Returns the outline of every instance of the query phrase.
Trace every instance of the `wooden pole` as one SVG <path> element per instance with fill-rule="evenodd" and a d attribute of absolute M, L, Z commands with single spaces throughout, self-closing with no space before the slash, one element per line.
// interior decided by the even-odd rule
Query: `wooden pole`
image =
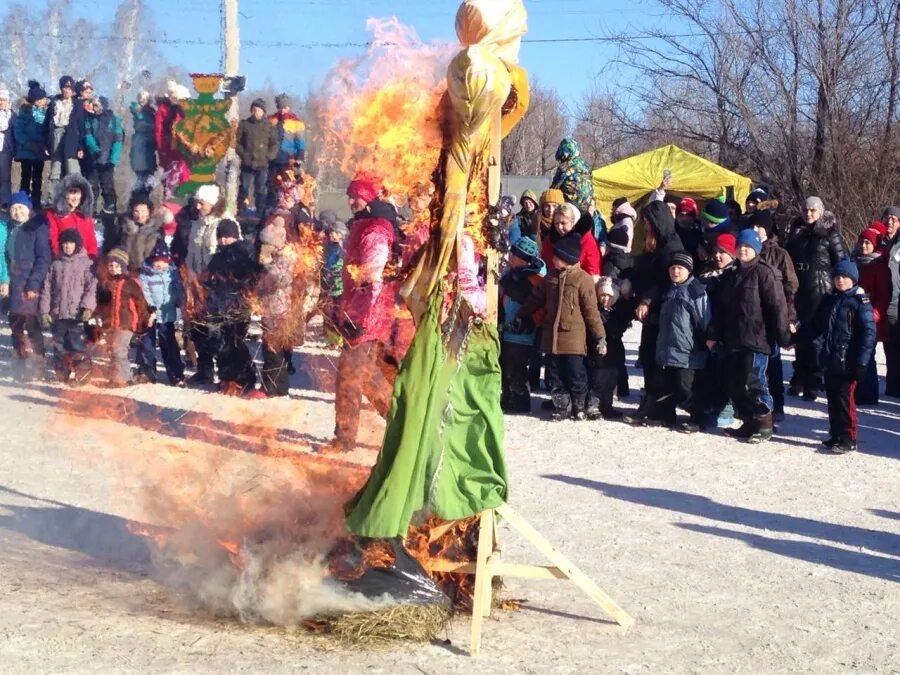
<path fill-rule="evenodd" d="M 238 0 L 223 0 L 225 21 L 225 76 L 234 76 L 239 75 L 240 37 L 238 19 Z M 227 210 L 232 214 L 237 214 L 237 199 L 239 166 L 235 148 L 231 147 L 226 154 L 226 184 L 225 189 Z M 229 119 L 235 128 L 239 121 L 239 95 L 234 95 L 231 100 L 231 108 L 229 112 Z"/>

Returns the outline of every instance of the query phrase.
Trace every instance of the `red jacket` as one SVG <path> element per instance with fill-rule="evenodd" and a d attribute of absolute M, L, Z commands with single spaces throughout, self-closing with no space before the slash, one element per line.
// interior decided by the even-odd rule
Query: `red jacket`
<path fill-rule="evenodd" d="M 173 126 L 184 118 L 184 114 L 180 105 L 175 105 L 167 100 L 161 100 L 158 105 L 154 122 L 154 131 L 157 151 L 161 166 L 166 170 L 172 163 L 184 161 L 182 156 L 176 149 L 177 145 L 174 140 Z"/>
<path fill-rule="evenodd" d="M 855 261 L 859 270 L 859 286 L 868 294 L 872 307 L 877 330 L 876 339 L 885 342 L 888 338 L 889 328 L 887 313 L 891 298 L 892 290 L 890 274 L 886 259 L 883 255 L 868 259 L 863 256 L 858 256 Z"/>
<path fill-rule="evenodd" d="M 45 214 L 49 225 L 50 243 L 53 257 L 58 258 L 60 254 L 59 236 L 64 230 L 75 229 L 81 234 L 84 250 L 91 259 L 96 259 L 98 254 L 98 246 L 93 219 L 87 216 L 82 215 L 76 211 L 63 215 L 58 214 L 55 210 L 48 209 Z"/>
<path fill-rule="evenodd" d="M 347 241 L 343 274 L 344 288 L 342 303 L 341 327 L 349 343 L 353 345 L 373 341 L 389 343 L 394 320 L 395 284 L 384 279 L 385 270 L 391 259 L 395 233 L 394 226 L 390 219 L 389 204 L 382 207 L 380 202 L 371 202 L 367 214 L 358 214 L 353 221 Z"/>
<path fill-rule="evenodd" d="M 602 268 L 602 258 L 599 247 L 595 238 L 592 233 L 588 232 L 581 237 L 581 251 L 580 266 L 589 276 L 600 276 Z M 553 251 L 555 241 L 555 237 L 547 236 L 542 239 L 541 257 L 547 265 L 548 269 L 552 269 Z"/>

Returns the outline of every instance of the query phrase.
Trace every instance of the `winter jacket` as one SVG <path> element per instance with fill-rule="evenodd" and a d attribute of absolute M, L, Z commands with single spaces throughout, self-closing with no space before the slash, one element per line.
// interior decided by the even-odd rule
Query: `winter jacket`
<path fill-rule="evenodd" d="M 231 322 L 250 321 L 249 295 L 255 287 L 262 269 L 255 257 L 252 245 L 243 239 L 224 247 L 220 247 L 210 261 L 202 279 L 206 294 L 206 316 L 220 321 Z"/>
<path fill-rule="evenodd" d="M 799 282 L 794 267 L 794 263 L 786 250 L 779 246 L 774 239 L 768 239 L 764 242 L 760 258 L 771 267 L 779 272 L 790 322 L 796 322 L 797 314 L 794 300 L 799 288 Z"/>
<path fill-rule="evenodd" d="M 16 118 L 13 132 L 15 141 L 16 159 L 22 161 L 42 161 L 46 160 L 47 141 L 45 127 L 46 114 L 47 110 L 28 103 L 23 103 Z"/>
<path fill-rule="evenodd" d="M 536 267 L 511 268 L 499 281 L 500 301 L 499 305 L 500 315 L 501 338 L 503 342 L 523 345 L 534 346 L 537 334 L 535 322 L 540 319 L 540 311 L 532 316 L 515 323 L 518 311 L 531 295 L 535 287 L 541 284 L 545 275 L 545 267 L 540 260 L 540 265 Z"/>
<path fill-rule="evenodd" d="M 135 173 L 153 173 L 157 170 L 155 127 L 156 110 L 152 105 L 142 106 L 136 101 L 131 103 L 130 110 L 133 122 L 133 133 L 130 154 L 130 166 Z"/>
<path fill-rule="evenodd" d="M 611 229 L 618 229 L 625 230 L 627 234 L 627 241 L 626 252 L 631 254 L 633 245 L 635 220 L 637 219 L 637 213 L 632 205 L 627 201 L 618 206 L 612 215 L 612 220 L 613 224 Z"/>
<path fill-rule="evenodd" d="M 163 223 L 161 219 L 155 218 L 140 226 L 127 216 L 122 216 L 121 222 L 122 239 L 119 245 L 129 253 L 129 270 L 134 274 L 138 273 L 147 259 L 153 251 L 157 244 L 164 235 L 162 229 Z"/>
<path fill-rule="evenodd" d="M 884 255 L 875 254 L 871 256 L 857 256 L 855 262 L 859 270 L 859 285 L 866 293 L 870 299 L 877 332 L 877 341 L 887 341 L 889 337 L 889 324 L 887 315 L 891 297 L 891 285 L 890 272 Z"/>
<path fill-rule="evenodd" d="M 278 133 L 276 128 L 265 119 L 257 120 L 251 117 L 242 121 L 239 126 L 236 145 L 236 152 L 241 161 L 242 167 L 257 170 L 265 168 L 277 157 L 279 150 Z"/>
<path fill-rule="evenodd" d="M 602 269 L 602 257 L 596 240 L 591 232 L 585 232 L 581 237 L 581 257 L 579 263 L 581 268 L 590 276 L 600 277 Z M 544 237 L 541 243 L 541 258 L 548 267 L 552 265 L 554 244 L 561 238 L 557 230 L 553 227 L 548 236 Z"/>
<path fill-rule="evenodd" d="M 684 284 L 671 284 L 662 296 L 660 316 L 660 328 L 657 342 L 656 359 L 659 366 L 698 370 L 705 368 L 708 352 L 704 343 L 711 320 L 711 309 L 704 285 L 696 277 L 692 277 Z"/>
<path fill-rule="evenodd" d="M 632 325 L 633 310 L 629 304 L 619 300 L 610 308 L 598 307 L 606 334 L 607 352 L 603 355 L 588 353 L 588 362 L 589 368 L 618 368 L 623 367 L 626 361 L 626 352 L 623 340 L 624 334 Z"/>
<path fill-rule="evenodd" d="M 16 153 L 15 136 L 14 130 L 17 123 L 18 115 L 11 109 L 0 113 L 5 119 L 5 124 L 0 131 L 0 155 L 11 162 Z"/>
<path fill-rule="evenodd" d="M 55 320 L 77 320 L 81 310 L 95 311 L 97 304 L 97 282 L 93 262 L 82 248 L 78 248 L 72 256 L 62 256 L 53 262 L 43 285 L 39 303 L 39 314 L 44 315 L 48 314 Z"/>
<path fill-rule="evenodd" d="M 141 288 L 150 313 L 155 309 L 157 323 L 174 323 L 179 319 L 180 309 L 184 302 L 185 297 L 184 290 L 177 268 L 170 265 L 166 271 L 158 271 L 149 266 L 144 265 L 141 270 L 139 278 Z"/>
<path fill-rule="evenodd" d="M 183 158 L 177 149 L 177 143 L 173 129 L 175 125 L 185 117 L 181 106 L 173 103 L 167 99 L 162 99 L 158 102 L 154 122 L 154 134 L 156 149 L 158 154 L 160 166 L 164 169 L 168 168 L 172 163 L 183 162 Z"/>
<path fill-rule="evenodd" d="M 673 253 L 683 251 L 683 245 L 675 230 L 675 222 L 667 205 L 660 201 L 652 201 L 642 210 L 648 227 L 652 228 L 656 236 L 657 245 L 655 251 L 644 253 L 636 259 L 632 278 L 635 297 L 638 303 L 648 305 L 648 314 L 643 322 L 644 326 L 657 324 L 659 320 L 660 302 L 663 293 L 670 283 L 668 271 L 670 259 Z"/>
<path fill-rule="evenodd" d="M 34 316 L 38 314 L 38 299 L 26 300 L 23 294 L 28 292 L 40 293 L 52 262 L 48 223 L 44 215 L 37 215 L 25 223 L 10 230 L 8 243 L 12 241 L 10 260 L 10 312 L 17 315 Z"/>
<path fill-rule="evenodd" d="M 867 295 L 859 286 L 855 286 L 847 291 L 830 293 L 825 296 L 810 328 L 819 360 L 819 365 L 827 374 L 850 375 L 857 368 L 867 367 L 874 352 L 876 341 L 876 329 L 872 306 Z"/>
<path fill-rule="evenodd" d="M 86 149 L 96 164 L 100 166 L 112 165 L 116 166 L 120 163 L 124 140 L 124 130 L 121 119 L 110 110 L 104 110 L 100 115 L 89 115 L 86 121 L 85 139 L 84 141 Z"/>
<path fill-rule="evenodd" d="M 603 276 L 609 276 L 615 280 L 618 281 L 629 277 L 634 267 L 634 258 L 632 254 L 614 246 L 609 246 L 603 258 Z"/>
<path fill-rule="evenodd" d="M 77 159 L 78 152 L 84 150 L 86 114 L 81 99 L 71 99 L 73 104 L 70 116 L 58 146 L 54 146 L 54 120 L 57 108 L 61 105 L 61 96 L 58 95 L 52 98 L 47 110 L 44 123 L 46 146 L 55 159 Z"/>
<path fill-rule="evenodd" d="M 8 252 L 8 242 L 10 229 L 8 225 L 4 220 L 0 219 L 0 284 L 9 284 L 10 278 L 9 260 L 10 256 Z"/>
<path fill-rule="evenodd" d="M 887 247 L 886 259 L 890 275 L 891 283 L 891 297 L 887 312 L 889 325 L 896 325 L 900 319 L 900 234 L 894 236 L 893 242 Z"/>
<path fill-rule="evenodd" d="M 98 289 L 97 315 L 102 323 L 102 330 L 107 331 L 123 330 L 141 334 L 146 330 L 149 317 L 148 307 L 139 282 L 129 275 L 119 275 L 105 278 Z"/>
<path fill-rule="evenodd" d="M 796 219 L 791 223 L 786 237 L 785 248 L 793 261 L 800 287 L 794 300 L 800 322 L 811 320 L 815 316 L 819 303 L 832 287 L 831 272 L 834 265 L 848 255 L 835 215 L 826 211 L 815 225 L 809 225 L 800 219 Z"/>
<path fill-rule="evenodd" d="M 556 155 L 558 166 L 551 183 L 551 189 L 561 189 L 567 201 L 571 202 L 580 207 L 587 205 L 593 198 L 593 180 L 590 169 L 580 156 L 580 152 L 577 142 L 568 138 L 562 140 L 558 148 Z"/>
<path fill-rule="evenodd" d="M 258 281 L 256 291 L 260 304 L 261 314 L 268 327 L 284 318 L 291 311 L 295 264 L 295 255 L 290 248 L 285 247 L 279 250 L 274 251 L 270 262 L 264 266 Z"/>
<path fill-rule="evenodd" d="M 748 350 L 759 353 L 770 355 L 774 344 L 787 345 L 790 339 L 787 310 L 783 289 L 775 270 L 758 258 L 750 262 L 735 264 L 732 270 L 722 275 L 714 299 L 710 337 L 728 351 Z"/>
<path fill-rule="evenodd" d="M 187 250 L 184 262 L 190 272 L 198 276 L 204 272 L 207 268 L 218 249 L 217 228 L 222 217 L 213 213 L 207 216 L 191 220 L 187 240 Z"/>
<path fill-rule="evenodd" d="M 343 247 L 340 243 L 329 241 L 324 245 L 324 261 L 321 273 L 321 289 L 329 298 L 340 298 L 343 294 L 344 289 L 343 285 L 344 251 Z"/>
<path fill-rule="evenodd" d="M 268 121 L 276 131 L 276 138 L 278 145 L 278 151 L 273 163 L 280 165 L 286 165 L 291 160 L 303 161 L 305 157 L 305 141 L 303 137 L 305 130 L 305 125 L 297 116 L 292 113 L 283 114 L 279 112 L 268 117 Z"/>
<path fill-rule="evenodd" d="M 346 244 L 343 275 L 344 293 L 342 300 L 342 313 L 344 318 L 343 333 L 352 345 L 373 341 L 388 342 L 391 332 L 395 291 L 394 284 L 384 279 L 385 266 L 389 263 L 395 241 L 395 230 L 389 205 L 377 201 L 371 203 L 366 210 L 358 213 L 353 219 Z"/>
<path fill-rule="evenodd" d="M 696 266 L 701 260 L 700 248 L 704 241 L 703 233 L 696 221 L 693 226 L 689 228 L 682 227 L 676 223 L 676 231 L 681 241 L 685 251 L 693 257 Z"/>
<path fill-rule="evenodd" d="M 518 312 L 518 318 L 527 319 L 543 306 L 544 314 L 541 349 L 545 352 L 552 354 L 586 355 L 589 334 L 595 341 L 606 336 L 599 310 L 593 280 L 580 266 L 573 265 L 562 270 L 555 270 L 547 276 L 543 284 L 538 285 Z"/>
<path fill-rule="evenodd" d="M 98 245 L 93 217 L 93 194 L 90 185 L 81 175 L 71 174 L 64 177 L 57 188 L 53 207 L 47 210 L 43 215 L 49 224 L 50 244 L 54 258 L 60 255 L 59 236 L 62 231 L 69 229 L 77 229 L 81 236 L 85 250 L 89 257 L 96 259 L 98 252 Z M 65 198 L 71 186 L 78 186 L 82 193 L 82 201 L 76 211 L 71 212 Z"/>

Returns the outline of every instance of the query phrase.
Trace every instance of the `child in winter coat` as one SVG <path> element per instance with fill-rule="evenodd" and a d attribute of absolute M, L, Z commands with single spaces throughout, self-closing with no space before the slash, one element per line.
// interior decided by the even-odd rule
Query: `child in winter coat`
<path fill-rule="evenodd" d="M 298 324 L 294 309 L 292 294 L 296 258 L 292 250 L 287 247 L 287 233 L 283 217 L 277 217 L 260 231 L 259 238 L 261 245 L 260 262 L 263 268 L 256 290 L 263 322 L 262 352 L 263 356 L 262 390 L 268 397 L 284 397 L 289 395 L 289 375 L 288 360 L 291 356 Z"/>
<path fill-rule="evenodd" d="M 92 261 L 86 254 L 79 232 L 73 228 L 62 232 L 60 236 L 61 256 L 53 262 L 42 289 L 39 304 L 43 327 L 52 328 L 54 351 L 54 369 L 60 382 L 78 385 L 86 382 L 91 369 L 91 359 L 85 354 L 84 325 L 91 317 L 96 308 L 97 282 Z"/>
<path fill-rule="evenodd" d="M 692 389 L 696 371 L 705 368 L 708 354 L 704 342 L 711 319 L 711 311 L 704 284 L 693 276 L 693 258 L 687 251 L 673 253 L 670 260 L 669 273 L 671 284 L 663 294 L 660 316 L 660 329 L 656 349 L 656 360 L 658 365 L 663 368 L 665 381 L 663 394 L 654 404 L 658 411 L 656 418 L 669 427 L 675 427 L 677 420 L 677 408 L 681 407 L 690 413 L 690 425 L 697 430 L 703 421 L 702 411 L 692 402 Z"/>
<path fill-rule="evenodd" d="M 129 353 L 130 344 L 135 333 L 142 333 L 153 324 L 140 283 L 128 274 L 129 257 L 126 251 L 117 248 L 109 252 L 105 259 L 105 268 L 98 293 L 97 317 L 110 359 L 109 386 L 114 388 L 132 385 L 132 375 Z"/>
<path fill-rule="evenodd" d="M 33 204 L 41 205 L 43 172 L 47 148 L 45 126 L 46 116 L 49 99 L 45 90 L 35 80 L 29 80 L 26 101 L 20 107 L 13 131 L 15 141 L 16 159 L 20 164 L 21 177 L 20 189 L 28 194 Z"/>
<path fill-rule="evenodd" d="M 859 270 L 859 285 L 869 296 L 876 325 L 876 337 L 879 342 L 887 342 L 889 335 L 889 325 L 887 315 L 892 293 L 892 282 L 886 256 L 880 252 L 882 236 L 878 230 L 870 228 L 861 233 L 858 240 L 858 253 L 854 260 Z M 877 405 L 879 401 L 879 386 L 875 358 L 874 348 L 865 377 L 858 384 L 855 394 L 857 405 Z"/>
<path fill-rule="evenodd" d="M 124 130 L 121 119 L 110 110 L 109 99 L 101 96 L 93 100 L 93 115 L 88 116 L 86 121 L 85 148 L 91 160 L 88 165 L 91 169 L 86 177 L 92 186 L 95 204 L 99 205 L 99 199 L 102 194 L 105 213 L 116 213 L 117 198 L 114 177 L 115 169 L 121 158 L 124 141 Z"/>
<path fill-rule="evenodd" d="M 825 386 L 828 404 L 830 435 L 822 444 L 835 455 L 857 450 L 857 422 L 855 392 L 859 382 L 864 379 L 876 343 L 876 327 L 872 306 L 867 295 L 858 285 L 860 271 L 850 259 L 844 259 L 832 268 L 833 292 L 825 297 L 812 324 L 801 328 L 799 339 L 812 339 L 818 358 L 818 363 L 825 371 Z"/>
<path fill-rule="evenodd" d="M 607 350 L 605 356 L 589 350 L 588 363 L 590 390 L 587 412 L 588 419 L 597 419 L 601 417 L 608 420 L 616 420 L 623 418 L 623 413 L 613 407 L 613 396 L 618 384 L 621 372 L 625 365 L 626 354 L 623 339 L 624 334 L 631 324 L 632 311 L 629 304 L 630 284 L 627 280 L 618 285 L 614 279 L 604 276 L 596 284 L 599 310 L 606 334 Z"/>
<path fill-rule="evenodd" d="M 582 249 L 580 237 L 574 234 L 558 238 L 553 250 L 553 270 L 542 284 L 535 289 L 516 315 L 524 321 L 542 307 L 545 311 L 542 338 L 542 350 L 549 355 L 547 364 L 554 410 L 553 420 L 560 421 L 573 417 L 577 420 L 586 419 L 586 400 L 588 392 L 588 379 L 585 362 L 588 345 L 588 336 L 597 341 L 596 352 L 602 354 L 606 353 L 606 335 L 597 305 L 596 295 L 592 279 L 579 265 Z"/>
<path fill-rule="evenodd" d="M 151 324 L 148 330 L 142 335 L 137 358 L 140 379 L 156 383 L 156 347 L 158 343 L 169 384 L 178 387 L 185 387 L 184 366 L 176 336 L 176 323 L 180 317 L 180 310 L 184 301 L 184 290 L 177 268 L 172 265 L 171 255 L 167 246 L 160 240 L 142 267 L 139 278 L 144 297 L 148 305 L 148 311 Z"/>
<path fill-rule="evenodd" d="M 133 190 L 133 194 L 145 193 L 150 194 L 155 184 L 154 175 L 157 169 L 155 130 L 156 109 L 153 105 L 150 93 L 146 91 L 140 91 L 136 100 L 129 104 L 133 122 L 133 133 L 130 154 L 130 161 L 131 167 L 136 176 L 136 180 Z"/>
<path fill-rule="evenodd" d="M 546 272 L 546 267 L 540 258 L 537 243 L 527 235 L 518 238 L 512 246 L 508 270 L 499 281 L 501 324 L 501 350 L 500 361 L 502 381 L 501 406 L 505 413 L 531 413 L 531 401 L 528 378 L 528 368 L 537 335 L 535 324 L 532 316 L 522 319 L 517 318 L 518 310 L 527 300 L 537 285 L 541 284 Z"/>
<path fill-rule="evenodd" d="M 340 312 L 343 293 L 344 243 L 349 231 L 345 223 L 332 219 L 324 223 L 323 235 L 325 240 L 324 249 L 324 260 L 321 275 L 321 292 L 323 299 L 322 305 L 325 324 L 326 341 L 330 344 L 340 347 L 342 340 L 338 327 L 343 324 Z"/>

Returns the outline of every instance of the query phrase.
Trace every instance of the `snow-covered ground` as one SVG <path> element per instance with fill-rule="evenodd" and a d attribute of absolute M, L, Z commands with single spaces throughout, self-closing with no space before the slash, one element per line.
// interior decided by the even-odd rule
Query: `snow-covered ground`
<path fill-rule="evenodd" d="M 636 626 L 625 634 L 570 583 L 507 580 L 507 596 L 525 599 L 522 612 L 497 614 L 485 624 L 482 655 L 476 665 L 466 655 L 469 621 L 457 619 L 445 643 L 376 652 L 335 650 L 302 630 L 251 626 L 191 609 L 156 579 L 143 541 L 128 532 L 125 518 L 156 524 L 157 508 L 147 496 L 181 494 L 188 503 L 211 490 L 231 492 L 250 481 L 255 490 L 271 489 L 299 469 L 341 471 L 350 486 L 364 477 L 377 452 L 380 422 L 371 410 L 364 411 L 365 445 L 352 456 L 328 461 L 314 451 L 328 439 L 333 422 L 330 390 L 334 355 L 315 348 L 303 349 L 291 401 L 242 401 L 159 385 L 65 393 L 54 384 L 16 382 L 5 337 L 0 354 L 0 400 L 5 438 L 0 448 L 0 672 L 146 673 L 151 672 L 481 673 L 688 672 L 898 672 L 900 668 L 900 401 L 892 399 L 860 412 L 861 452 L 840 458 L 816 452 L 827 426 L 824 401 L 802 405 L 794 398 L 776 440 L 760 446 L 743 445 L 716 434 L 687 436 L 659 429 L 636 430 L 614 422 L 550 423 L 545 413 L 506 419 L 512 505 L 636 618 Z M 536 551 L 502 526 L 504 559 L 545 564 Z M 632 389 L 640 389 L 639 371 L 633 374 Z"/>

